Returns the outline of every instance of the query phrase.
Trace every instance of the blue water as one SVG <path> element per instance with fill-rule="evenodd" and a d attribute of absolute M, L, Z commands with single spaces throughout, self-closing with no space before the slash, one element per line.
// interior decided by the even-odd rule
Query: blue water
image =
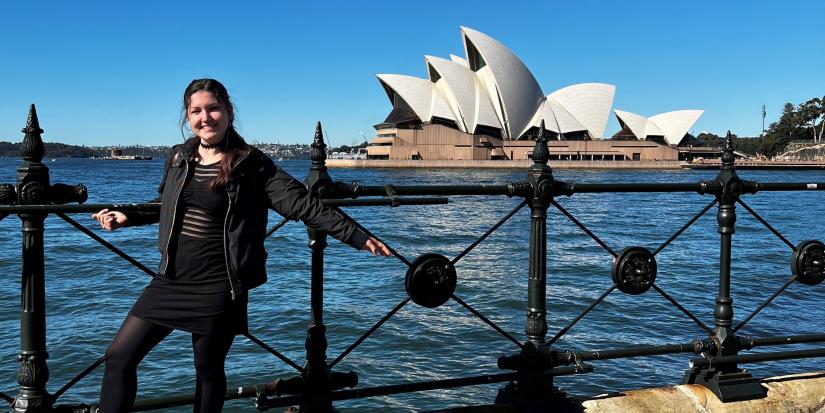
<path fill-rule="evenodd" d="M 149 278 L 55 216 L 48 217 L 45 232 L 50 391 L 55 391 L 103 353 L 109 341 Z M 452 301 L 434 310 L 409 304 L 337 366 L 336 371 L 357 371 L 361 387 L 496 373 L 497 357 L 518 352 L 518 348 Z M 521 201 L 505 197 L 453 196 L 449 205 L 347 208 L 347 212 L 410 260 L 430 251 L 453 258 Z M 395 258 L 375 258 L 333 241 L 327 250 L 325 304 L 330 361 L 404 298 L 405 265 Z M 252 292 L 250 303 L 250 332 L 301 365 L 304 361 L 304 344 L 309 316 L 310 254 L 303 225 L 291 221 L 268 240 L 270 282 Z M 457 296 L 523 341 L 528 262 L 529 210 L 525 208 L 459 262 Z M 653 250 L 712 200 L 711 196 L 688 194 L 582 194 L 557 200 L 616 251 L 636 244 Z M 653 290 L 637 297 L 615 292 L 556 343 L 555 349 L 598 350 L 648 344 L 685 343 L 706 334 Z M 550 209 L 548 223 L 548 321 L 550 338 L 609 287 L 612 257 L 555 209 Z M 658 255 L 658 285 L 712 327 L 717 290 L 719 241 L 714 208 Z M 742 319 L 790 277 L 790 249 L 739 207 L 732 271 L 735 320 Z M 133 162 L 62 159 L 49 163 L 52 183 L 84 183 L 89 189 L 89 203 L 139 202 L 153 198 L 161 174 L 162 161 Z M 589 395 L 625 389 L 679 383 L 691 354 L 593 362 L 594 373 L 556 378 L 556 384 L 574 395 Z M 20 291 L 20 221 L 13 216 L 0 221 L 0 265 L 6 281 L 0 284 L 0 370 L 0 390 L 16 395 Z M 812 191 L 750 194 L 743 199 L 795 244 L 806 239 L 822 239 L 825 217 L 825 193 Z M 745 335 L 759 336 L 821 332 L 825 286 L 793 285 L 740 332 Z M 139 369 L 140 398 L 187 393 L 194 386 L 190 336 L 175 332 L 149 355 Z M 336 180 L 372 185 L 502 184 L 525 179 L 524 170 L 335 170 L 330 171 Z M 364 411 L 413 411 L 492 402 L 500 384 L 339 402 L 336 406 Z M 294 375 L 291 368 L 242 337 L 237 338 L 226 363 L 230 386 L 258 384 Z M 716 176 L 709 171 L 556 171 L 555 178 L 572 182 L 695 182 Z M 151 268 L 157 267 L 156 226 L 126 229 L 110 233 L 98 230 L 86 213 L 73 216 Z M 746 365 L 757 377 L 825 369 L 822 358 Z M 824 171 L 777 172 L 742 171 L 740 177 L 767 182 L 825 182 Z M 102 369 L 98 369 L 64 395 L 58 403 L 93 402 L 97 398 Z M 0 182 L 14 183 L 17 159 L 0 159 Z M 304 161 L 286 161 L 283 168 L 303 180 L 310 164 Z M 252 411 L 252 400 L 228 402 L 225 411 Z M 272 223 L 281 218 L 272 212 Z"/>

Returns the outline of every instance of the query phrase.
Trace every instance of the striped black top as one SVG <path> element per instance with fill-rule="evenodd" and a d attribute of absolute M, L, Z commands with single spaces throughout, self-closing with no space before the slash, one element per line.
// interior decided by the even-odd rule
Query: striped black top
<path fill-rule="evenodd" d="M 211 182 L 219 173 L 219 164 L 205 165 L 198 164 L 195 169 L 193 177 L 184 190 L 183 197 L 186 208 L 180 235 L 194 238 L 207 239 L 222 239 L 224 215 L 226 211 L 226 199 L 225 194 L 217 194 L 211 191 Z"/>
<path fill-rule="evenodd" d="M 183 208 L 183 218 L 180 223 L 175 251 L 174 280 L 180 283 L 195 284 L 209 290 L 228 288 L 228 279 L 224 249 L 223 227 L 228 206 L 228 197 L 224 188 L 214 193 L 210 186 L 213 179 L 219 174 L 219 164 L 196 165 L 193 176 L 185 185 L 181 197 L 181 208 Z"/>
<path fill-rule="evenodd" d="M 178 220 L 170 254 L 173 258 L 173 271 L 167 272 L 167 277 L 153 279 L 132 309 L 131 314 L 155 324 L 203 335 L 208 335 L 245 332 L 247 328 L 246 295 L 242 293 L 234 302 L 230 298 L 230 287 L 224 251 L 223 227 L 228 207 L 228 196 L 224 189 L 214 192 L 210 188 L 211 181 L 218 175 L 219 165 L 196 165 L 193 175 L 184 185 L 179 206 L 182 210 L 183 219 Z"/>

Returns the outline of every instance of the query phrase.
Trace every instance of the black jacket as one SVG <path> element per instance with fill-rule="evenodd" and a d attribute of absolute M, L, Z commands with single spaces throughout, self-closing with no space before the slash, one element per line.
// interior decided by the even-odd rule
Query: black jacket
<path fill-rule="evenodd" d="M 306 186 L 276 166 L 271 159 L 255 148 L 251 148 L 248 152 L 239 156 L 235 163 L 232 178 L 225 187 L 230 201 L 224 225 L 224 251 L 233 298 L 238 293 L 254 288 L 264 283 L 267 278 L 265 267 L 267 255 L 264 245 L 268 214 L 270 208 L 286 218 L 300 220 L 310 227 L 326 232 L 335 238 L 357 249 L 363 248 L 368 236 L 354 224 L 334 211 L 322 205 L 321 201 L 308 193 Z M 159 197 L 152 202 L 161 202 L 160 212 L 131 212 L 126 214 L 130 226 L 159 223 L 158 247 L 161 254 L 161 259 L 158 274 L 163 277 L 169 264 L 169 246 L 178 236 L 174 233 L 176 221 L 181 220 L 180 194 L 185 183 L 194 172 L 193 150 L 192 145 L 185 143 L 174 147 L 166 161 L 164 175 L 159 187 Z"/>

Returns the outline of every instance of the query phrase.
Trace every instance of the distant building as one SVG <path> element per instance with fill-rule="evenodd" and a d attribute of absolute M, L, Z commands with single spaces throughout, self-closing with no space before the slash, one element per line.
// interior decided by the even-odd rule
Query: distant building
<path fill-rule="evenodd" d="M 123 150 L 119 148 L 112 148 L 110 151 L 110 157 L 107 159 L 124 160 L 152 160 L 154 156 L 138 155 L 123 155 Z"/>
<path fill-rule="evenodd" d="M 551 160 L 677 160 L 679 151 L 662 141 L 646 140 L 649 135 L 642 133 L 621 141 L 602 140 L 614 98 L 615 86 L 601 83 L 587 83 L 571 85 L 545 96 L 534 76 L 514 53 L 493 38 L 470 28 L 460 27 L 466 58 L 451 55 L 448 59 L 425 55 L 428 78 L 389 74 L 376 75 L 393 107 L 383 123 L 375 125 L 377 133 L 367 148 L 368 159 L 489 160 L 521 160 L 530 158 L 539 126 L 543 120 L 548 134 L 559 141 L 550 143 Z M 699 117 L 685 123 L 686 116 L 662 116 L 661 120 L 670 137 L 687 125 L 682 136 Z M 650 132 L 659 133 L 662 128 L 655 129 L 652 125 Z"/>

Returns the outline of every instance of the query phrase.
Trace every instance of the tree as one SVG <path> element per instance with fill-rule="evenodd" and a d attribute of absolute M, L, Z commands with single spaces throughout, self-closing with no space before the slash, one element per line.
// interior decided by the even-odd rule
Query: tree
<path fill-rule="evenodd" d="M 734 140 L 733 146 L 734 150 L 740 152 L 751 155 L 755 155 L 759 151 L 759 147 L 761 139 L 757 137 L 741 137 Z"/>
<path fill-rule="evenodd" d="M 804 103 L 800 104 L 797 112 L 800 123 L 811 127 L 813 135 L 814 142 L 821 142 L 823 135 L 823 130 L 825 127 L 825 122 L 821 120 L 825 117 L 825 96 L 822 98 L 813 98 Z M 819 122 L 819 128 L 817 128 L 817 122 Z"/>
<path fill-rule="evenodd" d="M 782 115 L 778 121 L 771 123 L 759 147 L 759 151 L 769 157 L 772 157 L 782 152 L 787 144 L 792 141 L 794 136 L 800 137 L 802 131 L 797 127 L 798 123 L 798 116 L 795 110 L 795 105 L 789 102 L 784 105 Z"/>

